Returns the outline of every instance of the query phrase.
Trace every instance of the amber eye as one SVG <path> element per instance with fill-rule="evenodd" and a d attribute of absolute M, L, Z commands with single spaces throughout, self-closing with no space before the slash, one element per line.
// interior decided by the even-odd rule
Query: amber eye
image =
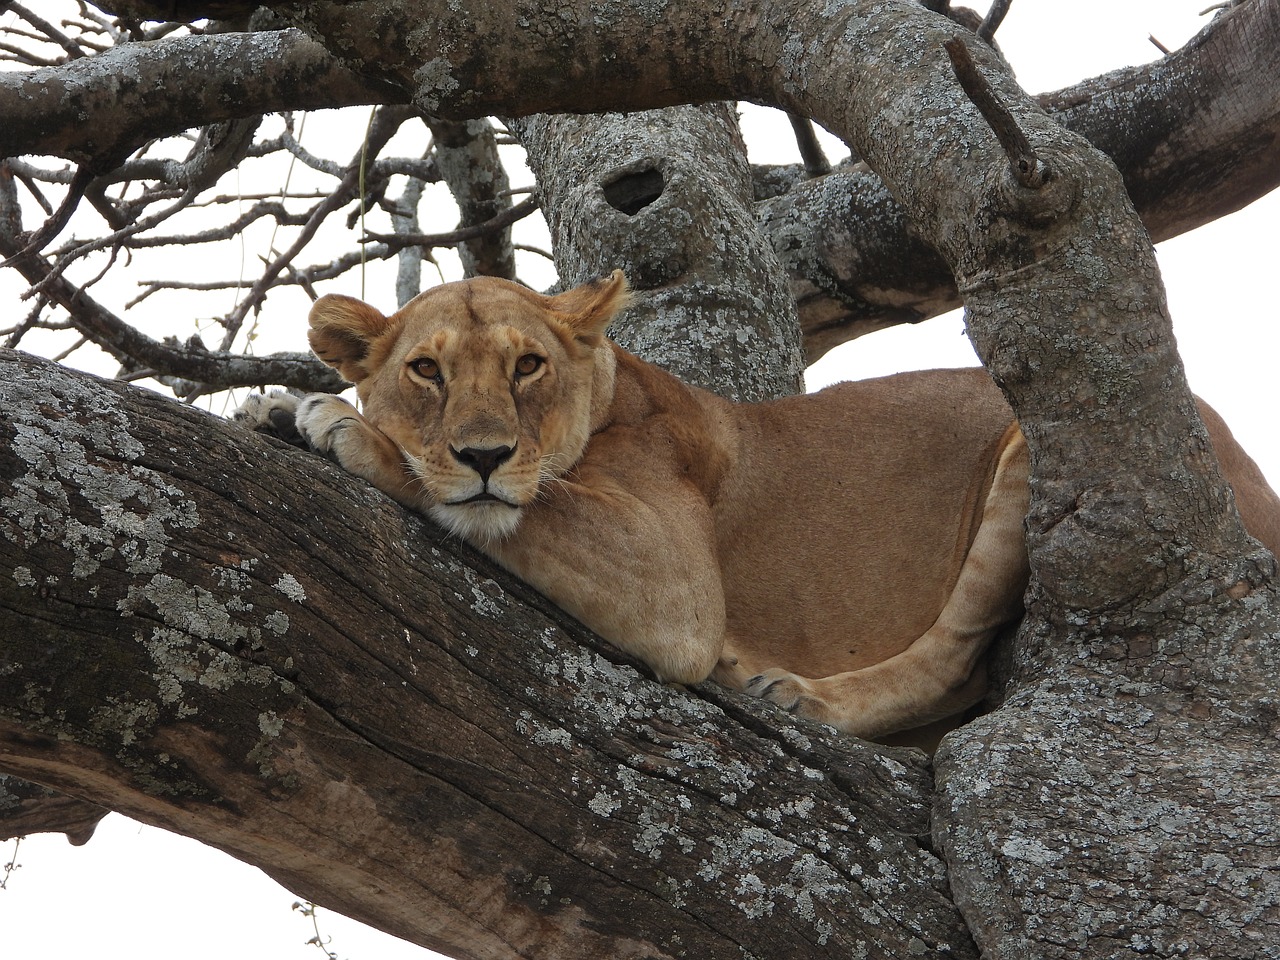
<path fill-rule="evenodd" d="M 410 368 L 421 378 L 433 381 L 438 384 L 443 383 L 443 378 L 438 363 L 434 360 L 430 358 L 420 358 L 409 362 Z"/>
<path fill-rule="evenodd" d="M 541 368 L 544 362 L 542 358 L 534 354 L 527 354 L 522 356 L 516 361 L 515 368 L 515 374 L 519 377 L 527 377 L 531 375 Z"/>

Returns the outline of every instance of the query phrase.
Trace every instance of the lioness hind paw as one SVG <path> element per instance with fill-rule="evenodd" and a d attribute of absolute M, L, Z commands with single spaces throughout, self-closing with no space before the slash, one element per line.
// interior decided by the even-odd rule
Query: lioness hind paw
<path fill-rule="evenodd" d="M 783 670 L 769 670 L 750 679 L 745 688 L 746 693 L 769 701 L 787 712 L 809 718 L 822 720 L 825 713 L 825 706 L 813 696 L 806 683 L 802 678 Z"/>

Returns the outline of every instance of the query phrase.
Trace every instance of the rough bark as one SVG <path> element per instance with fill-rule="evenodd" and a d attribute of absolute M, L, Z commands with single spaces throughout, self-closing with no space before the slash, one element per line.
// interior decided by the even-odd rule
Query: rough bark
<path fill-rule="evenodd" d="M 488 573 L 473 585 L 462 565 L 435 588 L 328 595 L 310 575 L 321 557 L 337 577 L 447 569 L 445 545 L 391 507 L 366 517 L 339 510 L 342 551 L 328 550 L 296 485 L 240 489 L 233 444 L 211 427 L 206 455 L 224 458 L 211 485 L 188 468 L 163 478 L 168 453 L 151 453 L 138 474 L 119 465 L 147 447 L 108 436 L 91 458 L 85 410 L 130 437 L 120 406 L 75 385 L 23 415 L 6 479 L 22 499 L 11 537 L 50 559 L 14 558 L 3 590 L 24 605 L 27 674 L 4 670 L 7 769 L 211 838 L 295 881 L 335 885 L 319 898 L 357 914 L 370 897 L 422 939 L 500 955 L 758 954 L 973 953 L 915 836 L 914 812 L 874 839 L 840 832 L 874 815 L 808 774 L 817 734 L 751 711 L 745 730 L 717 725 L 703 704 L 586 660 L 555 617 L 482 644 Z M 977 349 L 1015 407 L 1033 453 L 1033 502 L 1027 537 L 1034 575 L 1004 706 L 954 735 L 936 760 L 939 788 L 931 827 L 975 945 L 987 956 L 1271 955 L 1280 936 L 1280 797 L 1274 787 L 1279 650 L 1273 559 L 1245 537 L 1209 452 L 1178 362 L 1149 241 L 1112 166 L 1081 139 L 1056 126 L 978 49 L 977 60 L 1037 152 L 1039 187 L 1020 186 L 986 122 L 962 96 L 940 47 L 954 29 L 915 4 L 878 0 L 826 8 L 783 0 L 712 19 L 703 8 L 561 2 L 553 19 L 502 3 L 434 7 L 370 0 L 306 6 L 307 22 L 355 64 L 415 89 L 418 108 L 450 114 L 664 106 L 675 101 L 751 97 L 803 110 L 854 142 L 959 279 Z M 336 806 L 355 822 L 405 801 L 395 833 L 326 840 L 315 832 L 313 810 Z M 224 514 L 236 496 L 269 512 L 285 539 L 228 539 Z M 112 644 L 100 670 L 77 673 L 50 651 L 88 635 Z M 314 633 L 330 622 L 354 638 L 336 650 L 290 644 L 295 624 Z M 878 768 L 858 744 L 821 741 L 858 780 Z M 254 704 L 239 724 L 204 729 L 225 695 Z M 499 664 L 469 666 L 496 648 L 529 669 L 508 684 Z M 49 708 L 55 683 L 86 711 L 68 718 Z M 919 790 L 921 771 L 903 754 L 892 771 Z M 518 587 L 487 597 L 511 623 L 524 616 L 506 605 Z M 485 786 L 481 804 L 451 787 L 466 775 Z M 414 837 L 437 857 L 429 866 L 401 852 Z M 1280 4 L 1258 1 L 1241 9 L 1275 22 Z M 533 769 L 527 737 L 559 759 Z M 452 895 L 427 896 L 441 874 L 460 880 Z M 436 647 L 416 624 L 418 614 L 442 625 Z M 250 807 L 254 850 L 236 846 Z M 189 555 L 199 562 L 180 576 L 163 566 Z M 105 702 L 95 682 L 104 670 L 116 697 Z M 181 787 L 175 799 L 146 793 L 157 784 Z M 110 569 L 96 595 L 82 578 Z M 498 49 L 509 72 L 486 73 Z M 317 878 L 323 855 L 340 868 Z M 408 871 L 425 874 L 412 898 Z"/>
<path fill-rule="evenodd" d="M 1166 240 L 1239 209 L 1280 185 L 1280 14 L 1274 3 L 1246 3 L 1213 20 L 1187 45 L 1153 64 L 1119 70 L 1036 98 L 1055 121 L 1085 138 L 1115 161 L 1141 219 L 1155 242 Z M 877 175 L 862 165 L 815 180 L 806 180 L 757 206 L 762 229 L 770 237 L 789 274 L 803 325 L 808 363 L 849 339 L 895 324 L 918 322 L 960 305 L 960 296 L 946 261 L 931 248 Z"/>
<path fill-rule="evenodd" d="M 259 865 L 299 894 L 458 957 L 743 956 L 851 956 L 975 956 L 963 923 L 947 895 L 945 872 L 927 844 L 931 779 L 921 753 L 867 745 L 773 717 L 762 705 L 714 688 L 689 692 L 649 681 L 528 590 L 330 463 L 136 389 L 94 380 L 9 352 L 0 359 L 0 504 L 0 636 L 6 637 L 0 680 L 0 763 L 8 771 L 203 840 Z"/>
<path fill-rule="evenodd" d="M 406 102 L 401 88 L 370 81 L 337 61 L 325 48 L 296 30 L 170 38 L 150 44 L 124 44 L 96 56 L 76 59 L 61 67 L 5 75 L 0 86 L 0 111 L 6 118 L 4 134 L 0 136 L 0 156 L 34 153 L 61 156 L 104 173 L 148 140 L 205 124 L 248 117 L 280 109 L 323 109 L 342 105 Z"/>
<path fill-rule="evenodd" d="M 499 158 L 493 127 L 487 120 L 451 121 L 427 117 L 427 122 L 432 132 L 437 165 L 459 208 L 459 227 L 481 225 L 511 207 L 508 178 Z M 516 276 L 514 255 L 509 228 L 489 233 L 461 244 L 457 247 L 465 276 L 495 276 L 514 280 Z"/>
<path fill-rule="evenodd" d="M 42 786 L 14 777 L 0 774 L 0 839 L 10 839 L 34 833 L 49 832 L 64 833 L 72 844 L 82 845 L 90 839 L 99 821 L 109 813 L 109 809 L 98 804 L 76 799 Z"/>

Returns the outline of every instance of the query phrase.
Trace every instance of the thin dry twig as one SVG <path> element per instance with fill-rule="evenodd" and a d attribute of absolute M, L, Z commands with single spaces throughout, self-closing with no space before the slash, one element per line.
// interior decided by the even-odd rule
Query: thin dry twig
<path fill-rule="evenodd" d="M 1049 180 L 1049 170 L 1039 159 L 1033 147 L 1008 109 L 1000 100 L 973 60 L 968 47 L 961 38 L 956 37 L 944 43 L 956 76 L 969 99 L 973 102 L 995 134 L 1009 160 L 1012 173 L 1017 181 L 1024 186 L 1033 189 L 1041 188 Z"/>
<path fill-rule="evenodd" d="M 988 44 L 992 43 L 995 34 L 1007 14 L 1013 0 L 994 0 L 982 22 L 976 32 L 978 37 Z"/>

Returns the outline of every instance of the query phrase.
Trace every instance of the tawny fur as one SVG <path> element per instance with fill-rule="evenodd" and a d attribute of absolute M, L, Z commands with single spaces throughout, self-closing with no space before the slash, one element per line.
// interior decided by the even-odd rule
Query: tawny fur
<path fill-rule="evenodd" d="M 551 298 L 494 278 L 431 288 L 390 318 L 352 298 L 326 296 L 312 309 L 310 342 L 317 353 L 356 385 L 363 414 L 336 397 L 313 395 L 297 405 L 297 425 L 308 442 L 388 494 L 468 540 L 617 646 L 641 658 L 660 679 L 690 683 L 712 678 L 856 735 L 877 738 L 956 716 L 980 700 L 986 688 L 980 657 L 997 629 L 1019 615 L 1027 574 L 1023 529 L 1028 497 L 1026 449 L 1008 407 L 983 370 L 930 371 L 840 385 L 812 395 L 763 404 L 734 404 L 681 382 L 607 341 L 603 330 L 628 297 L 624 278 L 613 277 Z M 1206 408 L 1208 427 L 1248 528 L 1273 550 L 1280 542 L 1280 502 L 1219 418 Z M 269 399 L 247 416 L 264 418 Z"/>

